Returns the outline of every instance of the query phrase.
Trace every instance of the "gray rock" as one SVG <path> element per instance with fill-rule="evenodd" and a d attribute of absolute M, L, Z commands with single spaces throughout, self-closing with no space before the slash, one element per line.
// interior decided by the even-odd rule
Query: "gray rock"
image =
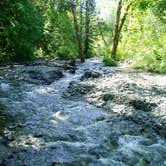
<path fill-rule="evenodd" d="M 98 78 L 102 75 L 100 73 L 96 72 L 89 71 L 85 71 L 85 72 L 80 79 L 81 81 L 92 78 L 92 79 L 97 78 Z"/>
<path fill-rule="evenodd" d="M 147 111 L 151 111 L 157 107 L 157 104 L 155 103 L 151 103 L 147 102 L 144 100 L 139 100 L 133 99 L 135 100 L 131 100 L 129 103 L 129 105 L 134 107 L 135 109 L 140 110 Z"/>
<path fill-rule="evenodd" d="M 38 71 L 31 70 L 27 72 L 28 75 L 30 79 L 28 80 L 32 83 L 35 83 L 39 81 L 41 83 L 46 84 L 50 84 L 56 80 L 57 80 L 63 77 L 63 74 L 61 70 L 57 69 L 56 70 L 52 70 L 44 72 L 38 70 Z"/>
<path fill-rule="evenodd" d="M 46 85 L 50 84 L 56 80 L 57 80 L 63 77 L 63 69 L 58 67 L 39 66 L 38 66 L 20 66 L 13 68 L 13 70 L 5 70 L 3 74 L 3 76 L 5 79 L 21 81 L 25 81 L 29 83 L 38 84 L 46 84 Z"/>
<path fill-rule="evenodd" d="M 94 86 L 90 85 L 83 84 L 79 83 L 71 82 L 68 88 L 67 93 L 71 95 L 69 96 L 79 96 L 79 97 L 83 96 L 87 94 L 91 91 L 93 90 Z"/>

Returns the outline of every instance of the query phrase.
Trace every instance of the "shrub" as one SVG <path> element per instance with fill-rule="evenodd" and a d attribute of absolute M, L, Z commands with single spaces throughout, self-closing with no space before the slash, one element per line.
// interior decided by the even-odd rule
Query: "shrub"
<path fill-rule="evenodd" d="M 104 55 L 103 62 L 106 66 L 117 66 L 117 61 L 110 56 L 106 55 L 105 57 Z"/>
<path fill-rule="evenodd" d="M 132 20 L 128 26 L 127 26 L 125 31 L 123 31 L 121 41 L 119 45 L 120 57 L 123 60 L 128 60 L 132 61 L 133 65 L 134 68 L 141 69 L 147 71 L 161 73 L 166 73 L 166 51 L 165 46 L 166 42 L 165 33 L 166 35 L 165 25 L 157 18 L 156 18 L 151 10 L 148 10 L 141 14 L 143 15 L 139 15 L 138 12 L 130 16 Z"/>

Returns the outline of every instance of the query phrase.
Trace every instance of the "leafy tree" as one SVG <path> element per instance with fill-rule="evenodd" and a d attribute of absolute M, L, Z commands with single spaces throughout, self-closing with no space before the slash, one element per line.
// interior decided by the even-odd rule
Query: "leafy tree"
<path fill-rule="evenodd" d="M 132 63 L 134 67 L 149 71 L 157 72 L 162 73 L 166 73 L 166 50 L 164 46 L 166 43 L 165 34 L 166 36 L 166 26 L 163 20 L 163 16 L 158 15 L 155 10 L 161 2 L 161 1 L 148 1 L 143 0 L 145 1 L 140 1 L 136 3 L 132 6 L 132 11 L 128 18 L 124 29 L 122 33 L 122 39 L 119 47 L 119 51 L 121 55 L 121 58 L 126 59 L 132 60 Z"/>
<path fill-rule="evenodd" d="M 38 42 L 38 40 L 42 34 L 43 30 L 43 19 L 42 14 L 38 9 L 31 1 L 25 0 L 4 0 L 0 2 L 0 9 L 1 7 L 0 14 L 0 47 L 1 53 L 0 58 L 1 62 L 12 61 L 19 61 L 31 59 L 33 55 L 33 53 Z"/>
<path fill-rule="evenodd" d="M 153 4 L 153 10 L 156 16 L 157 15 L 159 17 L 162 22 L 166 23 L 166 0 L 160 0 L 156 2 Z"/>
<path fill-rule="evenodd" d="M 85 33 L 84 48 L 84 53 L 86 57 L 90 56 L 88 55 L 91 54 L 91 50 L 93 49 L 92 47 L 90 51 L 91 44 L 93 44 L 93 36 L 94 38 L 93 33 L 94 33 L 93 26 L 93 18 L 95 18 L 94 14 L 95 10 L 95 4 L 94 0 L 86 0 L 85 5 Z"/>
<path fill-rule="evenodd" d="M 73 3 L 75 2 L 70 2 L 71 11 L 73 18 L 74 25 L 76 37 L 79 51 L 79 55 L 81 62 L 84 62 L 85 60 L 83 53 L 83 52 L 82 37 L 81 39 L 82 35 L 81 32 L 81 28 L 78 22 L 78 19 L 76 10 L 77 4 Z M 81 9 L 82 11 L 82 8 Z"/>
<path fill-rule="evenodd" d="M 37 54 L 41 56 L 46 56 L 52 58 L 58 57 L 64 59 L 75 58 L 77 55 L 78 50 L 76 44 L 77 44 L 75 38 L 74 34 L 74 30 L 72 22 L 72 16 L 70 12 L 62 6 L 59 1 L 55 1 L 54 4 L 51 0 L 51 4 L 47 2 L 47 6 L 45 8 L 45 15 L 44 32 L 39 42 L 39 45 Z"/>
<path fill-rule="evenodd" d="M 32 59 L 35 56 L 41 56 L 66 58 L 76 58 L 78 55 L 83 63 L 85 58 L 92 54 L 94 38 L 94 31 L 95 27 L 93 22 L 95 17 L 95 4 L 94 0 L 51 0 L 47 1 L 39 0 L 31 1 L 33 0 L 11 0 L 13 1 L 5 0 L 0 2 L 1 11 L 0 12 L 0 61 L 20 61 Z"/>
<path fill-rule="evenodd" d="M 58 3 L 58 7 L 60 10 L 60 12 L 65 11 L 69 11 L 67 12 L 71 13 L 73 21 L 72 20 L 73 25 L 74 33 L 78 50 L 78 53 L 82 63 L 83 61 L 84 63 L 85 58 L 91 56 L 91 55 L 93 51 L 93 45 L 95 34 L 94 36 L 95 30 L 94 26 L 95 14 L 95 1 L 93 0 L 69 0 L 63 1 L 59 0 Z"/>
<path fill-rule="evenodd" d="M 114 29 L 113 40 L 112 56 L 113 59 L 116 59 L 117 48 L 118 48 L 120 34 L 123 26 L 126 20 L 127 14 L 128 16 L 128 11 L 130 8 L 133 2 L 131 1 L 132 2 L 128 2 L 127 7 L 123 10 L 125 10 L 124 13 L 125 14 L 121 17 L 122 12 L 122 8 L 124 4 L 123 0 L 119 0 L 117 8 L 115 23 Z"/>

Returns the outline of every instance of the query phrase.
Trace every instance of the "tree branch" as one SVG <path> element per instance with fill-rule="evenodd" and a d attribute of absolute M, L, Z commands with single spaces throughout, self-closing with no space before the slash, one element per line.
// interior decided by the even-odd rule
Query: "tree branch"
<path fill-rule="evenodd" d="M 133 2 L 132 2 L 130 3 L 129 3 L 123 16 L 121 20 L 121 22 L 118 29 L 119 33 L 121 32 L 123 26 L 125 21 L 128 14 L 128 12 Z"/>

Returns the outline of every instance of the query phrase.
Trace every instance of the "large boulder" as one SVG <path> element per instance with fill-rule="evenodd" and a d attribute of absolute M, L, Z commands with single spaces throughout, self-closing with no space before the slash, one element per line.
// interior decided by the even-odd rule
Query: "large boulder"
<path fill-rule="evenodd" d="M 68 96 L 78 97 L 82 97 L 90 92 L 94 89 L 94 86 L 86 84 L 80 83 L 78 83 L 74 81 L 72 81 L 69 85 L 69 86 L 66 93 L 64 94 Z"/>
<path fill-rule="evenodd" d="M 81 76 L 80 80 L 83 81 L 89 79 L 99 78 L 101 75 L 101 73 L 90 71 L 85 71 L 83 75 Z"/>
<path fill-rule="evenodd" d="M 25 72 L 24 75 L 26 75 L 25 78 L 27 80 L 31 83 L 39 83 L 46 84 L 50 84 L 56 80 L 57 80 L 63 77 L 63 74 L 61 70 L 57 69 L 53 70 L 48 70 L 44 71 L 40 70 L 30 70 Z"/>
<path fill-rule="evenodd" d="M 36 84 L 46 84 L 46 85 L 50 84 L 56 80 L 58 80 L 63 77 L 63 69 L 61 67 L 57 67 L 39 66 L 25 66 L 19 65 L 21 66 L 17 66 L 11 69 L 7 69 L 3 71 L 2 75 L 4 79 L 8 79 L 13 81 L 14 80 L 25 81 L 29 83 Z"/>
<path fill-rule="evenodd" d="M 154 109 L 158 106 L 156 103 L 151 103 L 144 100 L 134 99 L 132 100 L 130 100 L 129 105 L 132 106 L 137 110 L 148 111 L 146 112 L 151 111 Z"/>

